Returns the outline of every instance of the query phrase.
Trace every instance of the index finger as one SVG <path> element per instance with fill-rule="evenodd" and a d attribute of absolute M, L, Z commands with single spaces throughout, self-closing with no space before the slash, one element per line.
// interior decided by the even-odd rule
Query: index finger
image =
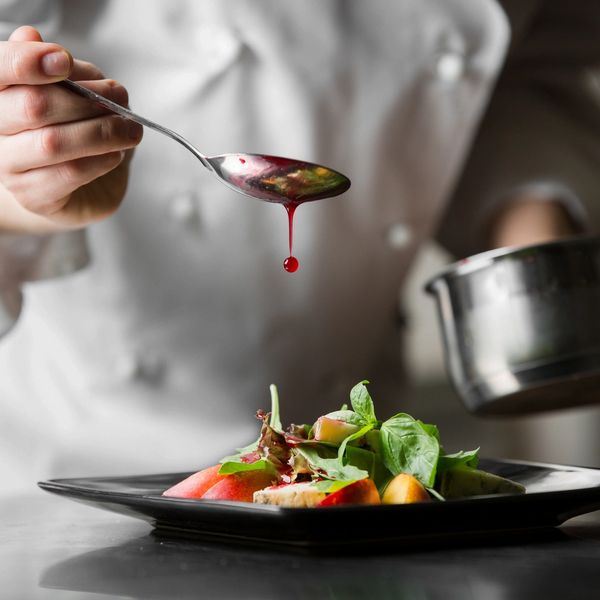
<path fill-rule="evenodd" d="M 17 84 L 26 84 L 31 85 L 52 83 L 67 78 L 73 66 L 73 58 L 64 48 L 57 44 L 31 41 L 9 41 L 0 43 L 0 89 Z"/>

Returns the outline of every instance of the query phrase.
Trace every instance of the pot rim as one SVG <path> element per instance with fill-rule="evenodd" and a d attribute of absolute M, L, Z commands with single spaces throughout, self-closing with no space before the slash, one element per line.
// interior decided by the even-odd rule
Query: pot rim
<path fill-rule="evenodd" d="M 506 259 L 517 259 L 531 256 L 534 253 L 543 252 L 557 248 L 579 246 L 583 247 L 600 246 L 600 235 L 582 234 L 536 244 L 504 247 L 486 251 L 455 261 L 427 280 L 423 287 L 428 294 L 435 294 L 436 284 L 441 280 L 456 279 L 484 269 Z"/>

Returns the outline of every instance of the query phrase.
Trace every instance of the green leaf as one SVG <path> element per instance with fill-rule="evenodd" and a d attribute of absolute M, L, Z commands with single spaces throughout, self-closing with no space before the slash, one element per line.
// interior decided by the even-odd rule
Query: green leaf
<path fill-rule="evenodd" d="M 431 435 L 433 435 L 439 442 L 440 438 L 439 430 L 437 426 L 432 424 L 427 424 L 419 420 L 417 420 L 420 425 Z"/>
<path fill-rule="evenodd" d="M 355 412 L 351 410 L 338 410 L 324 415 L 325 417 L 333 419 L 342 421 L 346 423 L 362 427 L 368 422 L 365 419 Z"/>
<path fill-rule="evenodd" d="M 259 439 L 250 444 L 245 447 L 236 449 L 239 455 L 242 455 L 250 453 L 256 451 L 258 448 Z"/>
<path fill-rule="evenodd" d="M 314 470 L 320 475 L 328 479 L 349 481 L 368 478 L 369 473 L 350 464 L 344 465 L 337 456 L 337 452 L 333 449 L 326 446 L 310 445 L 299 444 L 294 450 L 302 455 L 313 470 Z"/>
<path fill-rule="evenodd" d="M 367 447 L 373 452 L 379 455 L 383 454 L 382 453 L 381 436 L 380 430 L 375 428 L 370 431 L 365 436 Z"/>
<path fill-rule="evenodd" d="M 369 423 L 353 434 L 350 435 L 343 440 L 339 447 L 338 454 L 338 458 L 343 461 L 345 451 L 347 446 L 349 442 L 353 441 L 362 437 L 369 431 L 374 428 L 374 423 Z"/>
<path fill-rule="evenodd" d="M 275 430 L 280 433 L 284 430 L 280 419 L 279 400 L 277 387 L 273 384 L 270 385 L 271 403 L 271 413 L 269 425 Z"/>
<path fill-rule="evenodd" d="M 440 501 L 445 501 L 445 498 L 438 492 L 433 488 L 426 487 L 427 492 L 435 498 Z"/>
<path fill-rule="evenodd" d="M 381 427 L 381 436 L 383 460 L 387 468 L 395 475 L 404 472 L 414 475 L 425 487 L 433 487 L 440 450 L 439 442 L 433 433 L 408 414 L 399 413 L 383 423 Z"/>
<path fill-rule="evenodd" d="M 332 493 L 349 485 L 355 482 L 351 480 L 346 481 L 326 480 L 321 480 L 323 481 L 313 482 L 311 485 L 320 491 L 327 493 Z"/>
<path fill-rule="evenodd" d="M 373 401 L 365 385 L 369 383 L 367 380 L 364 380 L 353 387 L 350 393 L 350 398 L 352 406 L 355 412 L 368 422 L 372 422 L 376 423 L 377 421 L 375 414 Z"/>
<path fill-rule="evenodd" d="M 479 448 L 469 451 L 460 451 L 453 454 L 443 455 L 439 457 L 438 466 L 438 473 L 460 466 L 464 466 L 473 468 L 477 468 L 479 460 Z"/>
<path fill-rule="evenodd" d="M 369 473 L 369 478 L 373 480 L 378 489 L 382 492 L 385 487 L 393 476 L 385 466 L 380 456 L 373 452 L 365 448 L 350 446 L 346 449 L 346 463 L 354 466 Z"/>
<path fill-rule="evenodd" d="M 252 463 L 247 463 L 235 461 L 228 461 L 223 463 L 219 470 L 218 474 L 230 474 L 249 471 L 260 470 L 265 470 L 273 467 L 266 460 L 262 459 Z"/>

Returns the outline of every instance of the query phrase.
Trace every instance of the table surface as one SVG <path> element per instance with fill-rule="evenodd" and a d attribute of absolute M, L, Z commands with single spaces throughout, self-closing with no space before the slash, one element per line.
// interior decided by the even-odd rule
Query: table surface
<path fill-rule="evenodd" d="M 0 595 L 10 600 L 132 598 L 287 599 L 428 599 L 515 600 L 536 598 L 570 600 L 600 597 L 600 511 L 572 519 L 559 528 L 443 545 L 437 543 L 418 548 L 401 548 L 366 554 L 345 556 L 296 554 L 278 549 L 258 549 L 163 537 L 155 534 L 147 523 L 84 505 L 39 491 L 23 496 L 0 495 Z"/>

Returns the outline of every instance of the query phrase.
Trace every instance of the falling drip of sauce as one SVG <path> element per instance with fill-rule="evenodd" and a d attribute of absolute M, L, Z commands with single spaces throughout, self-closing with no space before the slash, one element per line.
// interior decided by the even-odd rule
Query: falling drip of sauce
<path fill-rule="evenodd" d="M 294 214 L 299 202 L 295 201 L 288 201 L 284 203 L 288 218 L 289 253 L 289 256 L 283 261 L 283 266 L 286 271 L 290 273 L 296 272 L 299 266 L 299 262 L 296 257 L 294 257 L 292 253 L 293 245 L 293 226 Z"/>

